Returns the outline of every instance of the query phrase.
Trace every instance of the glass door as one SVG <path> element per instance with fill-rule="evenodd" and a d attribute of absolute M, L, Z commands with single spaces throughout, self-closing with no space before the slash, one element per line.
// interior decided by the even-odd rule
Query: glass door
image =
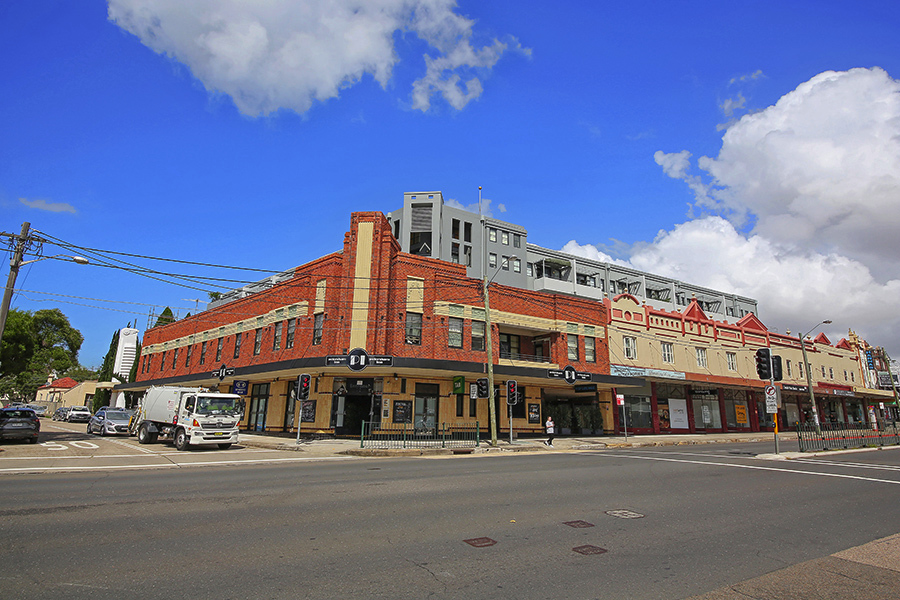
<path fill-rule="evenodd" d="M 414 404 L 414 426 L 416 430 L 434 430 L 437 418 L 439 387 L 434 384 L 416 384 L 416 392 Z"/>

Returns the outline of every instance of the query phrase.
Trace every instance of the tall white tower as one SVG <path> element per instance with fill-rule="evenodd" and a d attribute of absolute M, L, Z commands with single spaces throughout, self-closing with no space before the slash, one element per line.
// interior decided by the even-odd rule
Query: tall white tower
<path fill-rule="evenodd" d="M 122 328 L 119 333 L 119 338 L 114 362 L 113 375 L 113 380 L 118 381 L 117 375 L 128 376 L 136 357 L 139 331 L 133 328 Z M 120 408 L 125 408 L 125 397 L 124 392 L 115 392 L 114 396 L 111 400 L 110 405 Z"/>

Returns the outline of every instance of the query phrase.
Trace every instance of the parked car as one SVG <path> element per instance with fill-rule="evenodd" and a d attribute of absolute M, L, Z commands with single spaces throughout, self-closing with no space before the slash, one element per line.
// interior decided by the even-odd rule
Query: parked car
<path fill-rule="evenodd" d="M 113 407 L 101 407 L 89 420 L 87 426 L 87 433 L 98 433 L 102 436 L 107 435 L 121 434 L 128 435 L 128 428 L 130 417 L 131 416 L 127 411 Z"/>
<path fill-rule="evenodd" d="M 87 422 L 91 419 L 91 414 L 89 410 L 85 407 L 71 407 L 67 415 L 66 420 L 69 422 Z"/>
<path fill-rule="evenodd" d="M 30 409 L 22 407 L 0 409 L 0 439 L 26 439 L 31 443 L 37 443 L 40 429 L 40 420 L 36 413 Z"/>
<path fill-rule="evenodd" d="M 65 421 L 68 413 L 71 407 L 66 407 L 65 406 L 57 408 L 52 417 L 52 420 L 56 421 L 58 420 Z"/>
<path fill-rule="evenodd" d="M 30 409 L 34 411 L 39 417 L 44 416 L 47 410 L 47 407 L 43 405 L 31 404 L 26 404 L 25 407 Z"/>

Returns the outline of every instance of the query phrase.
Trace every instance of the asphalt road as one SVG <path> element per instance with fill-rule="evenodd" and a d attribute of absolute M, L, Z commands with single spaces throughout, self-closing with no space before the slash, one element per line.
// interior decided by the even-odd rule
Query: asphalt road
<path fill-rule="evenodd" d="M 684 598 L 847 549 L 900 531 L 896 507 L 900 490 L 900 451 L 884 451 L 799 461 L 765 461 L 753 458 L 757 444 L 702 447 L 411 459 L 359 459 L 339 462 L 265 463 L 191 469 L 0 475 L 0 597 L 19 598 L 366 598 Z"/>

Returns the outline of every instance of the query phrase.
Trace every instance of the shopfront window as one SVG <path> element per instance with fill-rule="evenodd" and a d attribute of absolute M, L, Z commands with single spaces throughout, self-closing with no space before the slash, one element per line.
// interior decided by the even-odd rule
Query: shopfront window
<path fill-rule="evenodd" d="M 649 397 L 641 396 L 631 396 L 625 395 L 624 405 L 620 411 L 620 425 L 629 429 L 652 429 L 652 423 L 651 402 Z"/>
<path fill-rule="evenodd" d="M 726 421 L 728 428 L 741 429 L 750 429 L 750 417 L 749 412 L 750 408 L 746 399 L 746 393 L 742 390 L 725 390 L 725 401 Z"/>
<path fill-rule="evenodd" d="M 696 429 L 721 429 L 721 417 L 717 395 L 692 393 L 692 402 Z"/>

